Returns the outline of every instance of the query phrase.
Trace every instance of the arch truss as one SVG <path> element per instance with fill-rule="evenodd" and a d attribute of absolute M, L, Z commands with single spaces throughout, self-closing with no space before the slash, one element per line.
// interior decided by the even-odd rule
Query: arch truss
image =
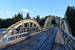
<path fill-rule="evenodd" d="M 22 20 L 10 26 L 7 30 L 3 38 L 5 38 L 2 40 L 7 41 L 9 41 L 23 37 L 28 35 L 33 32 L 36 32 L 41 30 L 41 28 L 37 21 L 30 19 L 24 19 L 26 20 Z"/>

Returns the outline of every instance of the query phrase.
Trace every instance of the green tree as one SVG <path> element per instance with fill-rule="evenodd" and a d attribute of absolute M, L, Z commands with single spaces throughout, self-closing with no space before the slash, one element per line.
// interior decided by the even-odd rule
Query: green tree
<path fill-rule="evenodd" d="M 68 22 L 70 26 L 73 36 L 75 36 L 75 7 L 73 6 L 68 6 L 65 14 L 65 18 Z"/>
<path fill-rule="evenodd" d="M 41 18 L 39 23 L 41 26 L 42 27 L 43 27 L 45 22 L 45 18 Z"/>
<path fill-rule="evenodd" d="M 13 23 L 12 19 L 11 18 L 7 18 L 6 21 L 6 28 L 12 25 Z"/>
<path fill-rule="evenodd" d="M 2 20 L 4 19 L 0 18 L 0 22 L 4 21 Z"/>
<path fill-rule="evenodd" d="M 58 25 L 57 24 L 55 19 L 54 19 L 51 21 L 54 26 Z"/>
<path fill-rule="evenodd" d="M 14 18 L 13 16 L 13 19 L 14 23 L 19 22 L 17 21 L 23 20 L 23 15 L 20 13 L 19 12 L 16 16 L 16 13 Z"/>
<path fill-rule="evenodd" d="M 1 29 L 3 25 L 2 24 L 3 20 L 4 19 L 0 18 L 0 27 Z"/>
<path fill-rule="evenodd" d="M 23 20 L 23 15 L 20 13 L 18 13 L 18 14 L 13 17 L 14 18 L 10 18 L 4 19 L 0 18 L 0 28 L 7 28 L 13 24 L 21 20 Z"/>
<path fill-rule="evenodd" d="M 43 27 L 45 20 L 45 18 L 40 18 L 40 15 L 37 15 L 35 19 L 40 25 L 42 27 Z"/>
<path fill-rule="evenodd" d="M 36 20 L 39 24 L 40 20 L 40 15 L 37 15 L 36 18 Z"/>
<path fill-rule="evenodd" d="M 31 19 L 30 15 L 29 14 L 28 12 L 26 15 L 26 19 Z"/>

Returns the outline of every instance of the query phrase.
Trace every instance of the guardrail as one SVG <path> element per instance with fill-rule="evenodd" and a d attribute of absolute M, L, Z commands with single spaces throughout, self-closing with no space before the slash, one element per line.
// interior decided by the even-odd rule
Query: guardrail
<path fill-rule="evenodd" d="M 65 31 L 61 29 L 61 30 L 64 34 L 62 35 L 64 35 L 64 39 L 65 43 L 64 46 L 65 44 L 66 49 L 71 49 L 71 50 L 75 49 L 75 39 L 70 33 Z"/>

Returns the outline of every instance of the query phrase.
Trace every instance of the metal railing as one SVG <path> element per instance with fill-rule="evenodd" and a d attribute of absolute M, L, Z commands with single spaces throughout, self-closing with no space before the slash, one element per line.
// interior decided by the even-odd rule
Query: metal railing
<path fill-rule="evenodd" d="M 61 29 L 64 34 L 63 33 L 64 37 L 64 41 L 66 41 L 64 43 L 66 50 L 68 49 L 71 50 L 75 49 L 75 39 L 69 32 L 65 32 L 65 31 Z"/>

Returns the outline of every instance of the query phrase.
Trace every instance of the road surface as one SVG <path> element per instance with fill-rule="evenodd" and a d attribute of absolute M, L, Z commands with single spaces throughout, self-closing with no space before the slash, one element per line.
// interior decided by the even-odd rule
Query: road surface
<path fill-rule="evenodd" d="M 55 42 L 57 37 L 57 38 L 62 36 L 59 35 L 58 34 L 64 33 L 62 31 L 58 30 L 59 28 L 58 27 L 54 27 L 50 29 L 39 33 L 40 33 L 34 36 L 29 37 L 28 39 L 24 40 L 25 41 L 19 42 L 19 43 L 9 46 L 1 50 L 74 50 L 75 48 L 73 49 L 68 47 L 63 44 L 61 44 L 62 43 L 62 40 L 59 38 L 59 39 L 57 39 L 58 40 L 57 43 Z M 55 36 L 58 35 L 58 37 Z M 66 47 L 67 47 L 67 48 Z M 68 48 L 68 49 L 67 49 Z"/>

